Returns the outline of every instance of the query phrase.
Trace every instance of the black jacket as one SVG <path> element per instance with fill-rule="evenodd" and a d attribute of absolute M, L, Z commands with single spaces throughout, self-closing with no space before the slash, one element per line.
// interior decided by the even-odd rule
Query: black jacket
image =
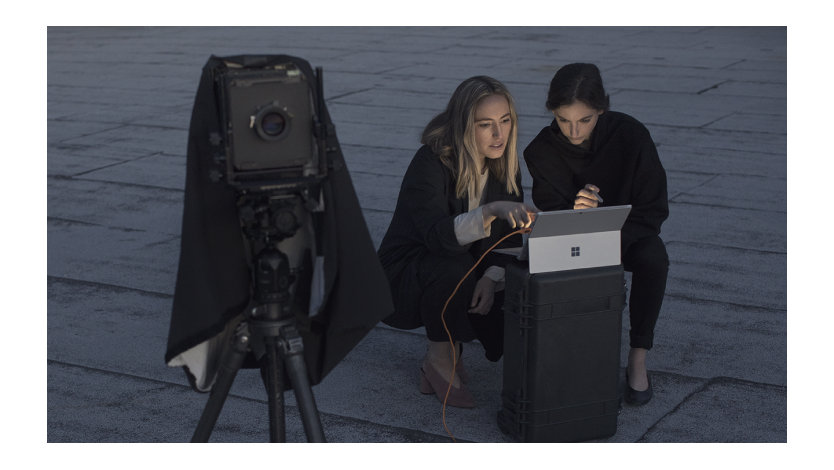
<path fill-rule="evenodd" d="M 590 149 L 586 150 L 569 142 L 561 132 L 555 120 L 538 134 L 524 151 L 524 157 L 533 180 L 532 199 L 537 208 L 545 211 L 572 209 L 577 192 L 589 183 L 598 186 L 606 206 L 632 204 L 632 210 L 621 231 L 623 254 L 634 241 L 649 236 L 659 235 L 662 223 L 668 216 L 667 183 L 665 171 L 659 159 L 654 142 L 645 126 L 635 119 L 623 113 L 608 111 L 600 116 L 590 140 Z"/>
<path fill-rule="evenodd" d="M 496 219 L 492 224 L 489 237 L 462 246 L 458 243 L 454 229 L 454 218 L 468 210 L 468 198 L 458 198 L 455 193 L 455 175 L 428 146 L 423 146 L 417 152 L 404 175 L 394 215 L 378 251 L 379 258 L 388 277 L 394 296 L 404 295 L 409 296 L 420 295 L 415 292 L 403 292 L 400 288 L 399 276 L 405 267 L 415 262 L 427 252 L 443 256 L 454 256 L 467 253 L 471 254 L 475 261 L 496 242 L 512 231 L 508 223 L 502 219 Z M 508 193 L 503 183 L 490 176 L 485 187 L 485 203 L 502 200 L 523 202 L 521 191 L 521 175 L 519 170 L 515 179 L 520 191 L 519 195 Z M 520 234 L 503 241 L 500 247 L 520 246 L 523 241 Z M 403 328 L 414 328 L 420 325 L 393 325 Z"/>

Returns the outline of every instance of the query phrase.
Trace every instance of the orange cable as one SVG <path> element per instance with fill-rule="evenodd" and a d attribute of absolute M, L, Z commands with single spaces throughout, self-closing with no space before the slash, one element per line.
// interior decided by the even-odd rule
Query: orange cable
<path fill-rule="evenodd" d="M 452 353 L 453 363 L 452 374 L 449 381 L 449 385 L 445 394 L 442 406 L 442 420 L 444 428 L 452 440 L 456 442 L 452 433 L 446 423 L 446 411 L 447 401 L 451 391 L 457 364 L 457 352 L 454 345 L 454 341 L 445 321 L 445 312 L 450 302 L 459 289 L 462 284 L 485 257 L 489 253 L 502 242 L 515 234 L 528 233 L 532 230 L 529 228 L 524 228 L 513 232 L 503 237 L 482 254 L 478 260 L 461 279 L 445 303 L 441 313 L 441 320 L 450 342 Z"/>

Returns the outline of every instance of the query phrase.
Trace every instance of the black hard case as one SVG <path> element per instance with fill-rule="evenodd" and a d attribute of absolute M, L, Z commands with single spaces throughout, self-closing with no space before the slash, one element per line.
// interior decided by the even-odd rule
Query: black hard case
<path fill-rule="evenodd" d="M 504 361 L 502 407 L 498 414 L 498 423 L 503 432 L 522 442 L 575 442 L 608 437 L 616 432 L 619 400 L 620 348 L 622 314 L 626 295 L 622 265 L 557 272 L 530 274 L 526 263 L 516 261 L 509 264 L 506 271 Z"/>

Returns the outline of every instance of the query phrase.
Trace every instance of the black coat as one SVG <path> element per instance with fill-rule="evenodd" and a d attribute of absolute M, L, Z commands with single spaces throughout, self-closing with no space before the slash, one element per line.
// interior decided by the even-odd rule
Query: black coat
<path fill-rule="evenodd" d="M 183 352 L 221 333 L 229 321 L 238 316 L 251 301 L 252 287 L 250 268 L 238 218 L 235 192 L 222 182 L 214 182 L 211 175 L 217 165 L 214 160 L 218 152 L 217 142 L 212 142 L 211 134 L 222 135 L 219 114 L 215 76 L 229 62 L 248 67 L 261 67 L 292 62 L 310 79 L 311 93 L 316 94 L 311 66 L 305 60 L 289 56 L 242 56 L 222 58 L 212 56 L 205 66 L 195 100 L 189 129 L 184 207 L 183 212 L 180 256 L 165 361 L 169 362 Z M 386 279 L 378 260 L 335 134 L 331 132 L 328 137 L 328 175 L 322 184 L 325 212 L 316 222 L 315 230 L 322 238 L 319 252 L 324 258 L 324 296 L 318 314 L 311 319 L 303 311 L 298 326 L 304 341 L 306 363 L 311 382 L 316 385 L 382 318 L 394 311 Z M 323 121 L 332 128 L 329 113 L 324 109 Z M 186 370 L 193 385 L 193 376 Z"/>
<path fill-rule="evenodd" d="M 443 164 L 438 156 L 427 146 L 423 146 L 417 152 L 404 175 L 394 214 L 378 251 L 379 258 L 386 273 L 394 296 L 419 300 L 420 292 L 413 289 L 414 282 L 401 282 L 400 276 L 406 268 L 428 253 L 444 256 L 454 256 L 469 253 L 475 261 L 494 244 L 504 236 L 513 231 L 505 220 L 497 219 L 492 223 L 490 236 L 462 246 L 458 243 L 454 229 L 454 218 L 468 210 L 468 197 L 458 198 L 455 191 L 456 178 L 452 170 Z M 485 189 L 485 203 L 501 200 L 523 202 L 521 190 L 521 175 L 519 170 L 516 179 L 520 195 L 508 193 L 503 183 L 489 175 Z M 393 326 L 409 329 L 421 326 L 419 319 L 410 314 L 407 320 L 396 314 L 384 321 Z M 498 248 L 520 246 L 522 239 L 520 234 L 504 241 Z"/>
<path fill-rule="evenodd" d="M 659 236 L 662 224 L 668 216 L 667 183 L 665 171 L 659 159 L 655 145 L 646 127 L 635 119 L 623 113 L 608 111 L 600 116 L 590 139 L 590 149 L 586 150 L 569 142 L 561 132 L 555 120 L 535 137 L 524 151 L 524 157 L 533 180 L 532 199 L 537 208 L 546 211 L 572 209 L 578 191 L 589 183 L 598 186 L 605 206 L 632 205 L 632 209 L 621 231 L 623 254 L 634 241 L 649 236 Z"/>

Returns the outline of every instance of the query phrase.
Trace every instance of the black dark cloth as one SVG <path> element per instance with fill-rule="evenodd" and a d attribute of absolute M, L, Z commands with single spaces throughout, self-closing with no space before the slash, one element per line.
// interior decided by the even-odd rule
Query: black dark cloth
<path fill-rule="evenodd" d="M 659 236 L 662 224 L 668 216 L 668 206 L 666 174 L 648 130 L 639 121 L 623 113 L 608 111 L 600 116 L 586 147 L 572 144 L 565 138 L 555 120 L 547 127 L 543 128 L 524 151 L 524 157 L 533 180 L 532 200 L 540 210 L 561 210 L 572 209 L 578 192 L 588 183 L 597 186 L 606 206 L 631 205 L 632 209 L 621 231 L 622 256 L 624 269 L 633 273 L 629 305 L 631 321 L 630 343 L 632 347 L 650 349 L 653 344 L 653 334 L 665 291 L 669 262 L 665 247 Z"/>
<path fill-rule="evenodd" d="M 439 320 L 443 305 L 461 278 L 488 249 L 500 239 L 513 231 L 504 219 L 496 219 L 491 226 L 490 236 L 463 246 L 458 243 L 454 229 L 454 218 L 469 210 L 468 197 L 458 198 L 455 193 L 456 176 L 427 145 L 417 151 L 404 176 L 393 218 L 377 252 L 388 279 L 395 302 L 395 313 L 383 320 L 387 324 L 404 330 L 426 326 L 429 339 L 439 342 L 448 339 Z M 489 265 L 501 265 L 507 261 L 497 256 L 483 261 L 455 296 L 444 314 L 455 341 L 468 341 L 485 338 L 495 331 L 482 323 L 492 321 L 467 314 L 475 282 Z M 484 203 L 502 200 L 521 202 L 524 195 L 508 193 L 503 183 L 489 175 L 485 189 Z M 506 239 L 498 248 L 521 246 L 521 234 Z M 482 342 L 489 351 L 501 351 L 486 345 L 496 342 L 486 339 Z M 494 302 L 494 315 L 500 315 L 500 302 Z M 521 188 L 521 172 L 516 175 L 517 186 Z"/>
<path fill-rule="evenodd" d="M 564 137 L 555 120 L 547 127 L 543 128 L 524 151 L 524 157 L 533 180 L 532 198 L 535 205 L 543 211 L 572 209 L 578 191 L 588 184 L 593 184 L 600 188 L 600 193 L 606 206 L 631 204 L 632 209 L 622 229 L 622 244 L 624 253 L 630 244 L 643 237 L 660 235 L 662 224 L 668 216 L 668 207 L 666 175 L 648 130 L 639 121 L 623 113 L 608 111 L 600 116 L 591 136 L 589 150 L 572 144 Z"/>
<path fill-rule="evenodd" d="M 228 67 L 264 68 L 287 63 L 294 63 L 309 80 L 311 93 L 316 94 L 314 75 L 309 63 L 300 58 L 282 55 L 211 57 L 204 67 L 194 103 L 189 131 L 180 256 L 165 359 L 167 363 L 182 353 L 220 334 L 231 320 L 239 316 L 251 301 L 252 285 L 246 244 L 241 233 L 236 204 L 236 192 L 222 181 L 213 182 L 211 175 L 218 165 L 215 160 L 221 147 L 216 140 L 222 133 L 216 76 Z M 315 219 L 315 230 L 321 237 L 320 255 L 324 258 L 324 294 L 318 314 L 311 318 L 304 312 L 298 318 L 300 332 L 304 341 L 305 359 L 312 384 L 316 384 L 383 318 L 394 310 L 386 277 L 379 263 L 328 113 L 325 107 L 322 118 L 331 130 L 328 137 L 328 175 L 321 185 L 325 212 Z M 193 385 L 193 376 L 185 369 Z"/>

